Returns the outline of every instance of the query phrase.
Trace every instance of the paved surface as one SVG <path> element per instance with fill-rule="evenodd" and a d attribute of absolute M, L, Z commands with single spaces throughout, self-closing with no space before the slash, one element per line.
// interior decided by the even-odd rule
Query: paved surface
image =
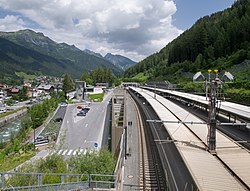
<path fill-rule="evenodd" d="M 105 125 L 105 121 L 108 104 L 113 92 L 109 92 L 104 98 L 103 102 L 94 102 L 90 105 L 90 109 L 86 116 L 77 116 L 77 113 L 81 110 L 76 107 L 80 105 L 82 106 L 85 104 L 76 104 L 68 105 L 64 120 L 63 121 L 60 133 L 60 138 L 57 143 L 56 149 L 52 151 L 54 153 L 65 156 L 65 157 L 78 154 L 83 154 L 87 152 L 87 150 L 93 150 L 101 148 L 104 128 L 108 128 Z M 97 147 L 94 146 L 97 145 Z"/>
<path fill-rule="evenodd" d="M 124 179 L 123 190 L 126 191 L 135 190 L 139 188 L 140 178 L 139 180 L 140 168 L 140 152 L 139 145 L 140 147 L 139 140 L 140 142 L 139 135 L 139 131 L 137 115 L 135 106 L 127 93 L 126 98 L 126 108 L 128 108 L 127 113 L 127 120 L 128 122 L 132 121 L 132 126 L 127 126 L 127 153 L 129 154 L 126 159 L 125 162 Z"/>
<path fill-rule="evenodd" d="M 81 116 L 76 116 L 78 110 L 76 107 L 80 104 L 68 105 L 62 125 L 60 134 L 58 140 L 56 147 L 50 150 L 45 146 L 41 146 L 37 149 L 41 150 L 33 157 L 28 161 L 24 162 L 29 163 L 40 158 L 44 158 L 49 155 L 54 154 L 58 154 L 63 156 L 67 158 L 68 157 L 73 155 L 82 154 L 86 153 L 88 148 L 93 149 L 94 147 L 94 143 L 98 143 L 98 148 L 101 145 L 107 144 L 102 139 L 105 133 L 104 128 L 107 128 L 109 123 L 104 119 L 107 115 L 107 107 L 110 100 L 112 96 L 112 91 L 105 95 L 103 102 L 99 103 L 92 103 L 90 107 L 91 109 L 85 117 Z M 55 115 L 55 117 L 59 117 L 63 115 L 64 111 L 59 111 L 60 115 Z M 36 135 L 41 131 L 43 127 L 36 131 Z M 19 165 L 22 166 L 24 163 Z"/>

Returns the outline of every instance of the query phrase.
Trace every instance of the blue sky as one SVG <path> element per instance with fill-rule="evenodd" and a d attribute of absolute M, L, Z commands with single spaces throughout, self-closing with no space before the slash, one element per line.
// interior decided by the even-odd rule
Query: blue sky
<path fill-rule="evenodd" d="M 235 1 L 236 0 L 174 0 L 175 4 L 176 2 L 177 9 L 176 13 L 173 16 L 173 25 L 179 28 L 180 29 L 185 30 L 189 28 L 200 18 L 207 15 L 211 15 L 213 13 L 224 10 L 225 9 L 230 7 Z"/>
<path fill-rule="evenodd" d="M 229 7 L 234 3 L 234 0 L 137 0 L 59 0 L 55 1 L 49 0 L 0 0 L 0 31 L 8 31 L 6 32 L 21 30 L 29 28 L 37 32 L 41 32 L 53 40 L 60 43 L 64 42 L 71 45 L 73 44 L 82 50 L 87 49 L 100 53 L 104 56 L 106 53 L 119 54 L 128 57 L 136 61 L 139 61 L 163 48 L 170 42 L 181 34 L 185 30 L 191 27 L 195 22 L 198 19 Z"/>

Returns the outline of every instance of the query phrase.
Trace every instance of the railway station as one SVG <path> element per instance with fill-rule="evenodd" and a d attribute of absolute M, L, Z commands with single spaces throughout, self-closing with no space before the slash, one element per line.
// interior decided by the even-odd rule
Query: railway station
<path fill-rule="evenodd" d="M 130 87 L 135 93 L 140 95 L 154 110 L 168 132 L 170 136 L 165 139 L 158 139 L 153 140 L 158 144 L 161 145 L 174 143 L 183 159 L 184 163 L 185 163 L 199 190 L 248 190 L 250 185 L 248 173 L 250 169 L 248 162 L 250 159 L 249 151 L 223 134 L 217 131 L 216 134 L 216 153 L 210 153 L 207 149 L 207 134 L 208 130 L 207 125 L 202 120 L 163 97 L 159 95 L 155 95 L 155 92 L 139 88 Z M 154 123 L 154 120 L 148 120 L 149 123 Z M 235 108 L 230 108 L 233 110 L 241 108 L 239 107 Z M 239 165 L 239 159 L 241 160 Z"/>

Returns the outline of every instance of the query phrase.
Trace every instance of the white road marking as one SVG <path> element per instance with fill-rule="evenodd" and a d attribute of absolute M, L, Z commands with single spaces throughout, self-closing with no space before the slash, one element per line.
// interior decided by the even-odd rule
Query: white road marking
<path fill-rule="evenodd" d="M 61 154 L 63 150 L 58 150 L 60 151 L 56 154 L 60 155 Z"/>
<path fill-rule="evenodd" d="M 54 155 L 56 152 L 56 150 L 53 150 L 50 154 L 50 155 Z"/>
<path fill-rule="evenodd" d="M 66 154 L 68 150 L 67 149 L 61 154 L 64 155 Z"/>
<path fill-rule="evenodd" d="M 85 155 L 87 152 L 87 150 L 85 149 L 83 154 Z"/>
<path fill-rule="evenodd" d="M 78 153 L 79 156 L 83 151 L 83 149 L 80 149 Z"/>
<path fill-rule="evenodd" d="M 70 155 L 72 153 L 73 149 L 69 150 L 69 151 L 67 155 Z"/>

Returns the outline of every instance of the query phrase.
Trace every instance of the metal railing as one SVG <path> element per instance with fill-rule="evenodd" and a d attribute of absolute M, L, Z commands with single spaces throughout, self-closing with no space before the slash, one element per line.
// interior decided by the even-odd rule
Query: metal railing
<path fill-rule="evenodd" d="M 40 173 L 18 172 L 0 172 L 0 176 L 1 176 L 0 180 L 1 190 L 32 190 L 36 191 L 43 190 L 70 190 L 91 188 L 114 189 L 115 185 L 116 177 L 115 175 L 91 174 L 63 174 L 57 173 Z"/>
<path fill-rule="evenodd" d="M 123 188 L 124 171 L 124 167 L 125 153 L 125 141 L 124 137 L 125 135 L 125 131 L 124 129 L 121 137 L 119 150 L 119 154 L 116 165 L 115 171 L 114 173 L 116 176 L 115 188 L 117 188 L 117 190 L 122 190 Z"/>

